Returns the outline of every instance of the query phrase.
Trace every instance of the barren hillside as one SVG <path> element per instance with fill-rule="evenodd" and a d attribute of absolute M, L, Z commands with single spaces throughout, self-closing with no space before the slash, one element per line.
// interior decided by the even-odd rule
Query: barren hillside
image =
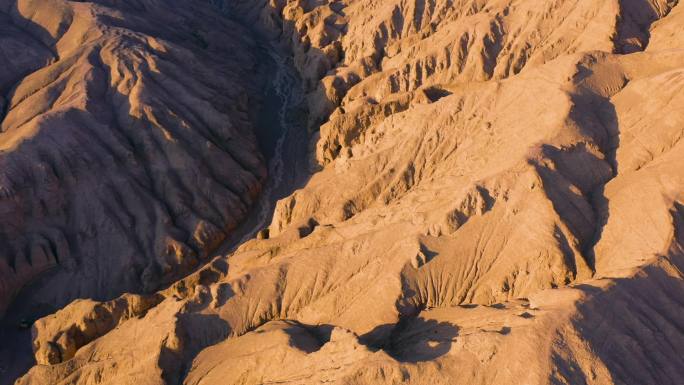
<path fill-rule="evenodd" d="M 0 138 L 0 190 L 0 312 L 19 294 L 18 308 L 53 305 L 32 327 L 33 367 L 21 376 L 15 384 L 469 384 L 680 384 L 684 373 L 684 5 L 664 0 L 454 0 L 320 0 L 132 1 L 0 0 L 0 60 L 9 70 L 0 74 L 4 110 Z"/>

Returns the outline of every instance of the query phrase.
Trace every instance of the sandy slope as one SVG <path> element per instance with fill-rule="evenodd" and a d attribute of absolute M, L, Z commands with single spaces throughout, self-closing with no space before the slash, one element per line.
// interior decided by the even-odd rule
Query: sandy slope
<path fill-rule="evenodd" d="M 439 1 L 235 1 L 228 10 L 290 48 L 308 93 L 312 169 L 317 170 L 305 186 L 278 203 L 269 230 L 153 296 L 125 296 L 109 302 L 79 300 L 33 325 L 37 364 L 17 384 L 265 384 L 400 384 L 678 384 L 684 374 L 684 313 L 681 299 L 684 293 L 684 183 L 682 138 L 684 134 L 684 73 L 683 6 L 671 1 Z"/>

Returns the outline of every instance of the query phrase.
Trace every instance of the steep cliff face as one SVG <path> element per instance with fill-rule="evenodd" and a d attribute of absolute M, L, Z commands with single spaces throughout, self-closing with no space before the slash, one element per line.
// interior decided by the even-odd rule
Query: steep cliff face
<path fill-rule="evenodd" d="M 252 239 L 156 294 L 120 297 L 110 301 L 79 300 L 33 324 L 33 347 L 37 364 L 16 384 L 264 384 L 399 384 L 590 384 L 679 383 L 684 373 L 684 315 L 680 298 L 684 295 L 684 174 L 682 170 L 684 126 L 684 69 L 683 6 L 675 1 L 422 1 L 275 1 L 225 1 L 220 6 L 254 32 L 274 40 L 291 54 L 307 93 L 312 176 L 305 186 L 278 202 L 269 226 Z"/>
<path fill-rule="evenodd" d="M 0 315 L 18 290 L 47 271 L 56 269 L 56 274 L 40 279 L 34 300 L 57 305 L 81 296 L 105 298 L 126 291 L 154 290 L 160 283 L 171 282 L 199 264 L 247 214 L 266 176 L 264 161 L 257 146 L 252 123 L 257 110 L 259 85 L 254 83 L 259 70 L 255 44 L 239 26 L 225 19 L 212 7 L 203 3 L 145 1 L 135 2 L 105 1 L 86 3 L 55 1 L 3 1 L 0 17 L 3 30 L 0 59 L 9 70 L 0 76 L 4 107 L 0 138 L 0 213 Z"/>

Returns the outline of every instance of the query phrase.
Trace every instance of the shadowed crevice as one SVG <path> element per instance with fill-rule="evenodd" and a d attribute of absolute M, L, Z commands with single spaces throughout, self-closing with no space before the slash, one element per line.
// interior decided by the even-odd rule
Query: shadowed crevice
<path fill-rule="evenodd" d="M 373 349 L 381 349 L 399 362 L 408 363 L 414 363 L 432 361 L 444 355 L 450 351 L 452 343 L 458 335 L 459 328 L 455 325 L 448 322 L 440 322 L 435 320 L 425 319 L 418 316 L 407 316 L 401 318 L 399 322 L 395 324 L 380 325 L 359 338 L 360 342 Z"/>
<path fill-rule="evenodd" d="M 614 37 L 615 53 L 622 54 L 628 54 L 643 51 L 647 48 L 650 38 L 650 29 L 653 23 L 667 16 L 674 6 L 678 5 L 678 0 L 672 1 L 668 1 L 663 9 L 659 9 L 654 3 L 658 3 L 658 1 L 650 0 L 620 0 L 619 5 L 621 9 L 621 17 L 618 21 L 617 35 Z"/>

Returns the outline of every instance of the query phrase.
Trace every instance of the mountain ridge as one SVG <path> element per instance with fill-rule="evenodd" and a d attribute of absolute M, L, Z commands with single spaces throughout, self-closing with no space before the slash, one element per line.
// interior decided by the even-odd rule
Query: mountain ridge
<path fill-rule="evenodd" d="M 541 384 L 586 384 L 677 383 L 684 370 L 681 360 L 683 267 L 681 142 L 684 120 L 680 110 L 683 81 L 682 5 L 675 1 L 548 1 L 536 5 L 509 1 L 351 1 L 302 0 L 296 1 L 222 2 L 223 10 L 291 55 L 307 96 L 310 174 L 308 181 L 275 204 L 270 225 L 229 253 L 219 255 L 169 287 L 103 301 L 78 300 L 33 324 L 33 347 L 37 363 L 16 384 L 75 383 L 213 384 L 217 383 L 492 384 L 518 382 Z"/>

